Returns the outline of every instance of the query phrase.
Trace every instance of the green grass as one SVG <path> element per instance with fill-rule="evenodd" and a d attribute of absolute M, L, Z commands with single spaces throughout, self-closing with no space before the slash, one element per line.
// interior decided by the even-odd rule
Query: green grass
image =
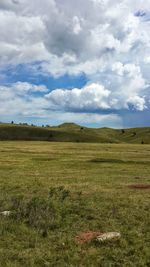
<path fill-rule="evenodd" d="M 150 219 L 150 189 L 132 189 L 129 185 L 138 184 L 150 184 L 150 145 L 132 144 L 114 144 L 49 142 L 13 141 L 1 141 L 0 146 L 0 211 L 13 210 L 11 217 L 0 216 L 0 267 L 42 267 L 46 266 L 63 267 L 67 266 L 80 267 L 118 267 L 141 267 L 150 266 L 150 250 L 149 246 L 150 238 L 150 229 L 149 225 Z M 117 231 L 121 233 L 121 240 L 102 244 L 94 243 L 78 245 L 74 242 L 77 234 L 87 230 L 104 232 L 111 231 Z"/>
<path fill-rule="evenodd" d="M 104 128 L 96 129 L 83 127 L 72 123 L 65 123 L 61 125 L 54 127 L 45 127 L 29 126 L 13 124 L 0 124 L 0 140 L 22 140 L 41 141 L 74 142 L 105 143 L 132 143 L 139 144 L 143 143 L 146 144 L 150 144 L 150 127 L 140 128 L 127 129 L 123 130 L 120 129 L 116 130 L 117 129 Z"/>

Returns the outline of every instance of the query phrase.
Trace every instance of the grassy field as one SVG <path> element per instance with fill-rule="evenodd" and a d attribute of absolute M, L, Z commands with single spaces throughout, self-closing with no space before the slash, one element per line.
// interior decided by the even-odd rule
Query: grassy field
<path fill-rule="evenodd" d="M 55 267 L 131 267 L 141 267 L 150 266 L 150 189 L 136 188 L 135 185 L 150 185 L 150 145 L 132 144 L 63 143 L 45 142 L 1 141 L 0 146 L 0 211 L 11 210 L 12 214 L 8 216 L 0 216 L 0 267 L 44 267 L 48 266 Z M 117 231 L 121 233 L 121 240 L 106 242 L 101 244 L 96 242 L 81 245 L 75 243 L 75 238 L 78 234 L 89 230 L 102 232 Z"/>
<path fill-rule="evenodd" d="M 73 123 L 65 123 L 61 125 L 53 127 L 40 127 L 27 125 L 11 124 L 6 124 L 0 123 L 0 140 L 4 141 L 9 140 L 37 141 L 65 142 L 83 142 L 88 143 L 86 142 L 93 143 L 121 143 L 150 144 L 150 127 L 137 128 L 123 129 L 99 128 L 96 129 L 84 127 Z"/>

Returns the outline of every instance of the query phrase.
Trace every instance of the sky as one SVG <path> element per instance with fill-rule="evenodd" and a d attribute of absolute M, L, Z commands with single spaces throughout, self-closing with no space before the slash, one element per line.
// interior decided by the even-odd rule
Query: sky
<path fill-rule="evenodd" d="M 66 122 L 71 122 L 90 127 L 106 127 L 121 128 L 150 126 L 150 0 L 62 0 L 0 0 L 0 122 L 7 122 L 13 121 L 17 123 L 22 122 L 39 125 L 45 124 L 56 125 Z"/>

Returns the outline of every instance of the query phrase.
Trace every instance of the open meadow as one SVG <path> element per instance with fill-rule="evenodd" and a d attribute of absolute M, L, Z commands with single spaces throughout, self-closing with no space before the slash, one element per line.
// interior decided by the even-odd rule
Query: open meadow
<path fill-rule="evenodd" d="M 78 267 L 141 267 L 150 266 L 150 145 L 140 144 L 120 144 L 76 143 L 28 141 L 0 141 L 0 212 L 11 211 L 9 216 L 0 215 L 0 266 L 5 267 Z M 121 232 L 121 239 L 102 243 L 95 241 L 88 243 L 80 244 L 76 242 L 76 236 L 85 231 L 112 232 Z"/>

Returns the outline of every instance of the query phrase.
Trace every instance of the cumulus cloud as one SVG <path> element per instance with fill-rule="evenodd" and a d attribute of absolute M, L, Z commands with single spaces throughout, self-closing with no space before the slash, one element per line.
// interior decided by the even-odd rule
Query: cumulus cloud
<path fill-rule="evenodd" d="M 99 85 L 90 85 L 83 89 L 86 92 L 81 92 L 82 90 L 78 89 L 73 89 L 73 95 L 68 100 L 70 104 L 70 112 L 67 104 L 67 98 L 65 103 L 62 102 L 66 100 L 62 97 L 63 90 L 55 90 L 54 89 L 52 99 L 48 93 L 47 95 L 48 88 L 43 85 L 34 85 L 27 83 L 18 82 L 11 85 L 5 86 L 0 86 L 0 113 L 3 118 L 7 118 L 7 115 L 14 117 L 14 116 L 21 117 L 21 120 L 24 120 L 29 117 L 33 117 L 38 118 L 38 120 L 48 121 L 52 124 L 58 124 L 64 122 L 64 121 L 69 122 L 73 121 L 80 124 L 91 124 L 98 126 L 107 126 L 107 124 L 117 127 L 121 127 L 122 123 L 120 116 L 114 113 L 108 114 L 100 114 L 79 110 L 75 113 L 73 109 L 78 107 L 77 102 L 73 104 L 70 100 L 77 94 L 82 108 L 85 99 L 87 106 L 91 105 L 93 111 L 93 107 L 91 101 L 90 95 L 95 93 L 95 103 L 100 99 L 104 101 L 105 98 L 109 95 L 109 91 Z M 59 111 L 55 106 L 60 103 L 62 103 L 62 105 Z M 101 103 L 102 106 L 106 104 Z M 67 109 L 65 111 L 65 104 Z M 95 90 L 98 89 L 98 92 Z M 65 97 L 67 97 L 67 93 Z"/>
<path fill-rule="evenodd" d="M 81 89 L 75 88 L 71 90 L 56 89 L 45 96 L 50 102 L 51 104 L 52 105 L 58 109 L 73 110 L 82 110 L 91 111 L 105 109 L 109 109 L 110 107 L 108 102 L 109 94 L 110 96 L 110 91 L 106 89 L 101 85 L 97 84 L 91 84 L 86 86 Z"/>
<path fill-rule="evenodd" d="M 116 95 L 116 91 L 112 91 L 106 88 L 102 84 L 94 83 L 88 84 L 82 88 L 64 89 L 56 89 L 50 92 L 48 88 L 44 85 L 36 85 L 25 82 L 18 82 L 13 84 L 5 86 L 0 86 L 0 113 L 2 117 L 6 114 L 25 116 L 40 116 L 38 117 L 49 116 L 47 115 L 58 111 L 64 114 L 76 114 L 75 117 L 81 116 L 79 114 L 87 114 L 87 118 L 91 113 L 92 118 L 100 118 L 100 113 L 105 113 L 111 116 L 112 110 L 116 115 L 120 109 L 129 109 L 129 108 L 141 111 L 146 108 L 146 104 L 145 97 L 139 96 L 135 90 L 129 94 L 125 91 L 124 95 L 118 96 Z M 72 120 L 74 117 L 72 115 Z M 67 115 L 66 116 L 67 121 Z"/>
<path fill-rule="evenodd" d="M 144 79 L 140 66 L 132 63 L 123 65 L 121 62 L 117 62 L 112 65 L 112 71 L 117 74 L 116 81 L 115 83 L 117 87 L 116 88 L 113 92 L 120 101 L 120 110 L 122 106 L 126 107 L 130 107 L 130 103 L 132 107 L 132 108 L 143 111 L 147 106 L 148 101 L 149 97 L 149 85 L 148 80 Z M 147 97 L 145 97 L 146 95 L 147 93 Z"/>
<path fill-rule="evenodd" d="M 140 111 L 143 111 L 146 107 L 145 99 L 143 97 L 135 96 L 131 96 L 133 97 L 129 97 L 128 102 L 129 104 L 133 105 L 134 108 Z"/>
<path fill-rule="evenodd" d="M 107 89 L 101 84 L 93 83 L 87 85 L 80 89 L 76 88 L 70 90 L 62 89 L 56 89 L 45 95 L 45 99 L 49 100 L 49 105 L 51 109 L 71 111 L 79 112 L 80 111 L 88 111 L 95 112 L 108 111 L 112 110 L 129 109 L 132 105 L 132 109 L 143 111 L 146 107 L 146 102 L 144 97 L 138 95 L 138 91 L 141 86 L 145 86 L 144 82 L 141 77 L 135 77 L 135 81 L 131 80 L 131 84 L 127 84 L 124 90 L 124 94 L 119 95 L 119 87 L 117 92 L 116 90 L 112 91 Z M 122 90 L 123 92 L 123 87 Z"/>
<path fill-rule="evenodd" d="M 22 0 L 24 1 L 1 0 L 0 7 L 0 14 L 1 34 L 0 39 L 1 45 L 5 44 L 8 49 L 7 55 L 5 59 L 6 63 L 10 62 L 14 64 L 17 62 L 24 63 L 40 59 L 49 62 L 55 60 L 55 55 L 63 64 L 63 68 L 67 71 L 68 62 L 63 61 L 64 53 L 77 59 L 73 63 L 72 74 L 78 66 L 79 71 L 84 71 L 82 67 L 85 61 L 93 60 L 97 57 L 112 60 L 116 54 L 119 58 L 124 60 L 124 54 L 130 52 L 142 50 L 143 46 L 148 49 L 150 40 L 148 28 L 150 23 L 142 20 L 140 16 L 135 15 L 138 10 L 148 10 L 150 6 L 149 0 L 142 1 L 130 1 L 126 0 L 112 1 L 78 0 L 75 2 L 72 0 L 66 0 L 64 4 L 59 0 L 37 0 L 35 5 L 34 1 Z M 30 53 L 30 58 L 27 51 L 36 44 L 38 48 L 38 53 Z M 14 46 L 11 55 L 9 53 L 10 49 L 9 45 Z M 138 60 L 142 60 L 139 53 Z M 97 66 L 97 72 L 100 66 Z"/>
<path fill-rule="evenodd" d="M 150 0 L 129 0 L 67 0 L 63 1 L 59 0 L 36 0 L 36 6 L 35 1 L 21 0 L 0 0 L 0 23 L 1 27 L 0 42 L 0 68 L 3 69 L 9 65 L 16 66 L 20 64 L 28 64 L 33 75 L 50 75 L 56 78 L 66 74 L 77 76 L 84 73 L 89 81 L 87 85 L 80 89 L 76 88 L 68 90 L 63 89 L 57 89 L 51 92 L 45 87 L 38 87 L 24 83 L 17 83 L 10 86 L 1 86 L 1 98 L 6 96 L 10 105 L 12 94 L 16 100 L 16 106 L 26 105 L 24 112 L 29 113 L 27 109 L 31 110 L 26 99 L 24 103 L 22 98 L 28 99 L 37 112 L 37 107 L 39 104 L 39 113 L 44 114 L 45 109 L 54 109 L 78 112 L 82 109 L 82 112 L 107 110 L 134 109 L 142 111 L 149 106 L 150 93 L 148 68 L 150 64 L 149 56 L 150 46 L 150 21 L 149 16 Z M 31 93 L 39 91 L 43 93 L 42 97 L 33 98 Z M 31 99 L 29 96 L 29 91 L 31 94 Z"/>

